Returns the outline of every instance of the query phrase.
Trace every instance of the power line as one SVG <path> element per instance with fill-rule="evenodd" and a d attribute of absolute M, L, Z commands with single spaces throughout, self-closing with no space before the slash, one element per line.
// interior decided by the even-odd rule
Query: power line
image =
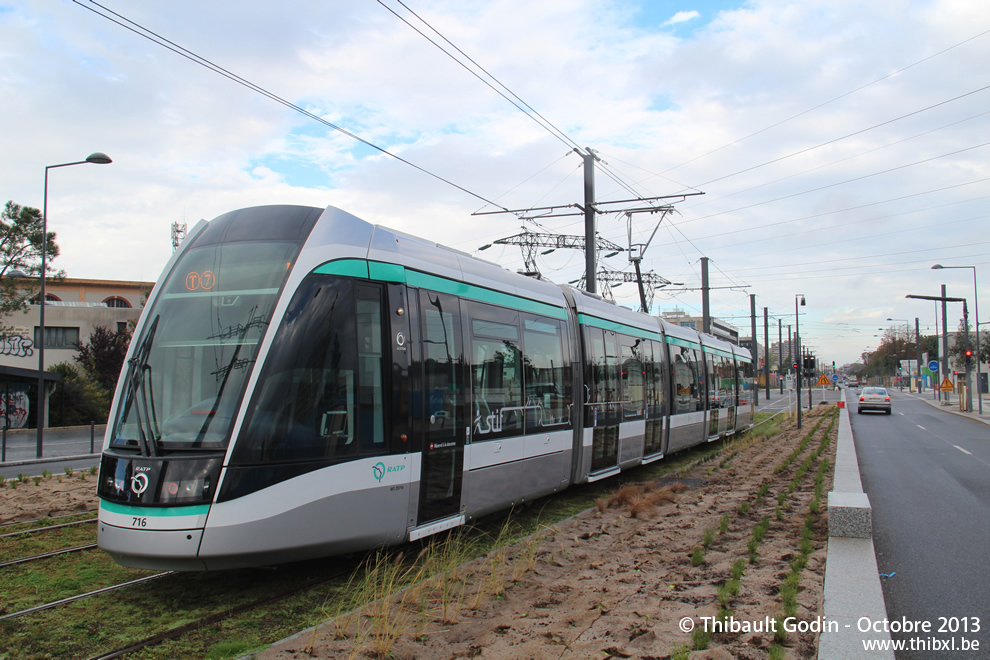
<path fill-rule="evenodd" d="M 982 87 L 897 117 L 819 144 L 799 150 L 783 156 L 716 178 L 700 184 L 698 186 L 707 186 L 713 183 L 720 181 L 799 155 L 809 152 L 814 150 L 875 129 L 927 111 L 935 108 L 990 89 L 990 85 Z"/>
<path fill-rule="evenodd" d="M 428 22 L 411 9 L 401 0 L 396 1 L 478 69 L 505 91 L 512 99 L 466 65 L 388 6 L 381 0 L 377 0 L 379 4 L 408 26 L 426 39 L 449 57 L 514 106 L 521 111 L 567 146 L 580 151 L 580 146 L 560 130 L 478 63 L 448 39 Z"/>
<path fill-rule="evenodd" d="M 835 214 L 864 208 L 925 195 L 980 183 L 990 181 L 990 177 L 964 183 L 956 184 L 934 189 L 854 206 L 800 217 L 726 232 L 702 237 L 698 240 L 723 237 L 728 235 L 772 227 Z"/>
<path fill-rule="evenodd" d="M 845 97 L 860 91 L 918 65 L 945 53 L 971 41 L 990 33 L 990 29 L 966 39 L 951 46 L 863 85 L 794 115 L 743 137 L 667 169 L 663 174 L 710 155 L 772 129 L 782 125 L 797 118 L 821 108 Z"/>
<path fill-rule="evenodd" d="M 303 115 L 347 136 L 383 154 L 388 156 L 486 203 L 499 208 L 504 208 L 490 200 L 368 141 L 349 131 L 328 121 L 321 117 L 230 71 L 166 38 L 93 0 L 87 0 L 112 16 L 108 15 L 84 4 L 79 0 L 71 0 L 77 5 L 199 65 Z"/>
<path fill-rule="evenodd" d="M 717 197 L 713 197 L 689 207 L 684 210 L 693 210 L 699 207 L 771 185 L 855 159 L 933 133 L 970 121 L 989 114 L 990 110 L 966 118 L 952 122 L 939 127 L 927 130 L 909 137 L 898 140 L 827 163 L 798 172 L 793 173 L 775 180 L 766 182 Z"/>
<path fill-rule="evenodd" d="M 990 145 L 990 141 L 980 144 L 939 155 L 872 173 L 802 191 L 728 210 L 686 220 L 682 224 L 693 222 L 743 210 L 816 192 L 830 188 L 851 183 L 914 166 L 984 147 Z"/>

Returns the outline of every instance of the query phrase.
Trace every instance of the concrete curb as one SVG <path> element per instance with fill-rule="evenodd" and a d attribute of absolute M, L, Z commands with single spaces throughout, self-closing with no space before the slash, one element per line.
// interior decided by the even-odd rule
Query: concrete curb
<path fill-rule="evenodd" d="M 822 660 L 840 660 L 848 658 L 894 658 L 893 651 L 866 651 L 864 640 L 891 641 L 890 633 L 860 632 L 856 624 L 863 616 L 875 621 L 887 618 L 872 538 L 872 517 L 868 496 L 863 493 L 848 407 L 840 409 L 837 447 L 832 491 L 828 495 L 829 532 L 824 585 L 824 616 L 829 626 L 820 636 L 817 656 Z"/>
<path fill-rule="evenodd" d="M 10 461 L 0 463 L 0 467 L 12 467 L 50 463 L 68 461 L 74 461 L 91 459 L 100 457 L 102 453 L 95 453 L 93 454 L 87 454 L 63 456 L 55 456 L 37 459 Z"/>

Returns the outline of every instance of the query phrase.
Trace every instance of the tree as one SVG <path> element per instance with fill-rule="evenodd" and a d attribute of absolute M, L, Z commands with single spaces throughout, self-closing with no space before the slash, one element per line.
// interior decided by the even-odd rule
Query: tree
<path fill-rule="evenodd" d="M 85 425 L 95 422 L 99 424 L 107 421 L 110 397 L 106 391 L 96 382 L 71 364 L 64 362 L 50 367 L 47 371 L 60 374 L 62 378 L 49 400 L 50 418 L 58 421 L 58 426 L 76 426 Z"/>
<path fill-rule="evenodd" d="M 41 270 L 41 253 L 43 226 L 42 214 L 38 209 L 19 205 L 9 200 L 0 213 L 0 318 L 6 318 L 12 313 L 28 309 L 28 301 L 37 294 L 40 287 L 38 283 L 28 278 L 38 278 Z M 48 232 L 46 250 L 49 261 L 45 264 L 47 273 L 54 273 L 50 261 L 59 255 L 54 232 Z M 0 322 L 0 337 L 5 336 L 10 330 Z M 62 277 L 65 273 L 57 272 L 55 277 Z"/>
<path fill-rule="evenodd" d="M 103 326 L 96 326 L 87 341 L 76 345 L 79 353 L 76 359 L 90 377 L 110 396 L 114 390 L 125 359 L 131 336 L 131 331 L 130 327 L 114 332 Z"/>
<path fill-rule="evenodd" d="M 971 325 L 967 323 L 965 319 L 960 319 L 959 325 L 953 342 L 948 346 L 948 355 L 950 359 L 950 364 L 955 368 L 961 371 L 966 369 L 965 351 L 966 349 L 966 334 L 969 333 L 969 347 L 973 352 L 973 357 L 971 360 L 971 368 L 975 370 L 976 362 L 976 335 Z M 981 336 L 981 358 L 986 359 L 989 350 L 985 342 L 985 338 Z"/>
<path fill-rule="evenodd" d="M 921 350 L 923 354 L 927 353 L 929 360 L 937 360 L 940 354 L 940 343 L 938 335 L 921 335 Z"/>

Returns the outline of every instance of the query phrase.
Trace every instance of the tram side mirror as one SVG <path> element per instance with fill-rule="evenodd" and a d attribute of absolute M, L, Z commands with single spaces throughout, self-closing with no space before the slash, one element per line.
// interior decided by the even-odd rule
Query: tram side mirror
<path fill-rule="evenodd" d="M 349 425 L 348 412 L 345 410 L 332 410 L 324 413 L 322 417 L 321 430 L 321 435 L 324 437 L 338 439 L 346 438 L 349 434 Z"/>

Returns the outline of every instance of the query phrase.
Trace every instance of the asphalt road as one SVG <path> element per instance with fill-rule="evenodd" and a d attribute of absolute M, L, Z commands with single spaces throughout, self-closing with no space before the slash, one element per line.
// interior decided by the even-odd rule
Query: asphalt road
<path fill-rule="evenodd" d="M 990 460 L 990 425 L 952 414 L 913 397 L 892 391 L 893 415 L 869 412 L 850 414 L 863 484 L 872 506 L 874 541 L 889 622 L 906 620 L 930 624 L 929 632 L 891 632 L 892 639 L 913 643 L 918 650 L 897 652 L 897 658 L 968 657 L 990 657 Z M 980 644 L 961 654 L 963 642 Z M 856 397 L 850 391 L 850 412 L 854 413 Z M 955 652 L 945 650 L 950 639 L 955 643 Z"/>

